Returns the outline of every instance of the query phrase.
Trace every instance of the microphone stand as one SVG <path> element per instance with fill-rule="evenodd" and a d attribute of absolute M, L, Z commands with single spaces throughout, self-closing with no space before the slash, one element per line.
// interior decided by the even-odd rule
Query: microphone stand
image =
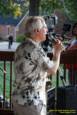
<path fill-rule="evenodd" d="M 63 76 L 63 73 L 60 67 L 59 68 L 57 72 L 56 81 L 55 94 L 55 102 L 54 106 L 55 114 L 53 115 L 57 115 L 58 113 L 57 114 L 58 110 L 58 103 L 57 105 L 58 99 L 58 93 L 59 81 L 59 76 L 60 74 L 60 78 L 64 87 L 66 86 L 66 83 Z"/>
<path fill-rule="evenodd" d="M 55 97 L 54 110 L 55 114 L 53 115 L 57 115 L 57 102 L 58 98 L 57 100 L 58 95 L 57 97 L 58 92 L 59 80 L 59 71 L 57 71 L 56 82 L 55 93 Z"/>

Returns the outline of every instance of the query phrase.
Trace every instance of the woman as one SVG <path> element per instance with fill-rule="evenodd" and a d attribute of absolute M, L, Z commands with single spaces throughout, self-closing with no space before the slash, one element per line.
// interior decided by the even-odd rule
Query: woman
<path fill-rule="evenodd" d="M 14 111 L 19 115 L 46 115 L 46 93 L 45 89 L 46 83 L 46 77 L 51 74 L 56 74 L 56 72 L 59 66 L 60 59 L 60 55 L 64 48 L 60 40 L 58 40 L 57 38 L 56 43 L 53 47 L 54 51 L 53 55 L 53 59 L 51 62 L 49 59 L 46 55 L 41 46 L 40 45 L 42 41 L 46 40 L 46 36 L 48 29 L 47 31 L 47 26 L 43 18 L 38 16 L 33 16 L 35 17 L 29 17 L 26 22 L 25 27 L 25 33 L 28 39 L 25 40 L 25 42 L 21 43 L 19 47 L 17 49 L 15 55 L 15 73 L 16 77 L 15 84 L 15 88 L 12 95 L 12 99 Z"/>

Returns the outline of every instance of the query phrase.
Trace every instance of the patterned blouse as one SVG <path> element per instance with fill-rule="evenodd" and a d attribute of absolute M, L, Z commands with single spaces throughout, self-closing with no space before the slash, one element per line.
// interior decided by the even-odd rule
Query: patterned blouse
<path fill-rule="evenodd" d="M 24 105 L 30 105 L 32 104 L 37 105 L 41 104 L 39 105 L 46 105 L 46 93 L 45 89 L 47 73 L 48 68 L 51 68 L 53 66 L 53 62 L 49 60 L 49 59 L 46 55 L 42 48 L 39 44 L 39 43 L 34 42 L 32 39 L 29 39 L 24 42 L 25 43 L 20 44 L 16 51 L 15 56 L 15 75 L 16 77 L 14 85 L 15 86 L 12 97 L 13 97 L 15 101 L 19 104 Z"/>

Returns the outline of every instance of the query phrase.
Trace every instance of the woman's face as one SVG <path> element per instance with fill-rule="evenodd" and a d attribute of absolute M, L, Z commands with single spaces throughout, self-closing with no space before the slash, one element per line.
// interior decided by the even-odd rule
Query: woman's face
<path fill-rule="evenodd" d="M 39 31 L 39 37 L 41 41 L 45 41 L 46 39 L 46 35 L 48 31 L 46 23 L 45 22 L 41 25 L 43 25 L 41 29 Z"/>
<path fill-rule="evenodd" d="M 46 35 L 48 31 L 47 26 L 44 20 L 39 20 L 38 25 L 39 27 L 36 29 L 35 29 L 33 33 L 34 33 L 35 39 L 37 39 L 37 41 L 42 42 L 46 40 Z"/>
<path fill-rule="evenodd" d="M 42 41 L 45 41 L 46 39 L 46 35 L 48 31 L 47 27 L 43 27 L 40 31 L 40 37 Z"/>

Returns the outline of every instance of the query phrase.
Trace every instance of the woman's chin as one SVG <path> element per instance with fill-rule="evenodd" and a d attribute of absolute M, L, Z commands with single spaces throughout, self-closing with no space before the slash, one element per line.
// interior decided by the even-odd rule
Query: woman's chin
<path fill-rule="evenodd" d="M 44 37 L 43 40 L 44 42 L 46 39 L 46 37 Z"/>

